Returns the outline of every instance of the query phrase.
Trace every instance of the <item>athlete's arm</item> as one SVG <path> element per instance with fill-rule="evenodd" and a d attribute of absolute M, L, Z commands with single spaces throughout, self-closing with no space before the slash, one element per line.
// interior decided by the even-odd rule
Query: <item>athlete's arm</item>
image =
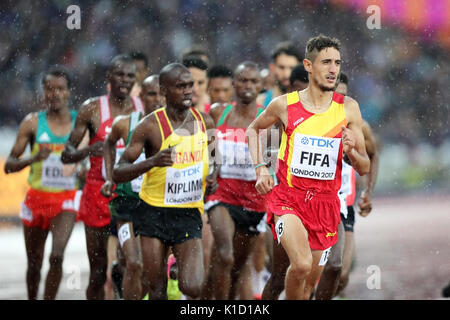
<path fill-rule="evenodd" d="M 36 155 L 24 158 L 20 158 L 29 143 L 31 147 L 31 145 L 35 139 L 37 127 L 37 113 L 33 113 L 26 116 L 20 125 L 16 140 L 10 153 L 5 163 L 4 170 L 6 174 L 19 171 L 32 164 L 32 163 L 44 160 L 48 157 L 51 151 L 50 149 L 41 147 L 39 151 Z"/>
<path fill-rule="evenodd" d="M 216 124 L 213 118 L 209 114 L 202 113 L 203 118 L 205 122 L 206 130 L 208 138 L 208 149 L 214 151 L 209 153 L 211 158 L 210 159 L 210 165 L 212 162 L 213 169 L 212 173 L 206 177 L 206 184 L 207 182 L 205 193 L 207 195 L 213 194 L 217 191 L 218 185 L 216 178 L 220 169 L 219 165 L 216 161 L 215 155 L 216 145 Z"/>
<path fill-rule="evenodd" d="M 342 126 L 342 134 L 343 150 L 347 155 L 354 169 L 362 176 L 368 173 L 370 169 L 370 160 L 367 154 L 365 146 L 364 137 L 362 130 L 362 119 L 358 103 L 348 96 L 345 99 L 345 106 L 347 121 L 347 127 Z"/>
<path fill-rule="evenodd" d="M 130 181 L 145 173 L 154 167 L 158 167 L 171 166 L 173 163 L 172 151 L 175 146 L 158 152 L 161 146 L 162 139 L 156 119 L 154 114 L 150 114 L 142 119 L 137 126 L 132 134 L 130 142 L 126 148 L 119 161 L 113 170 L 113 180 L 117 183 L 122 183 Z M 146 148 L 146 156 L 151 155 L 143 161 L 133 164 L 142 152 Z"/>
<path fill-rule="evenodd" d="M 286 97 L 283 95 L 273 100 L 268 106 L 249 126 L 247 130 L 249 150 L 254 164 L 256 166 L 264 162 L 262 146 L 260 135 L 261 130 L 269 128 L 279 121 L 280 121 L 286 126 L 287 120 Z M 267 194 L 273 187 L 274 183 L 273 179 L 265 165 L 263 165 L 256 168 L 257 181 L 255 186 L 258 192 L 262 194 Z"/>
<path fill-rule="evenodd" d="M 103 143 L 99 142 L 81 149 L 77 148 L 83 139 L 87 131 L 92 130 L 92 119 L 97 105 L 91 101 L 93 100 L 87 100 L 81 107 L 77 115 L 74 127 L 66 144 L 64 150 L 61 155 L 61 160 L 64 164 L 78 162 L 89 156 L 98 156 L 102 155 L 103 149 Z"/>
<path fill-rule="evenodd" d="M 103 155 L 105 166 L 105 174 L 106 178 L 104 183 L 100 191 L 103 196 L 109 197 L 113 195 L 114 182 L 112 178 L 112 174 L 116 158 L 116 144 L 121 138 L 126 142 L 126 134 L 128 131 L 128 125 L 130 116 L 119 116 L 115 118 L 111 128 L 111 132 L 107 136 L 104 143 L 103 151 Z"/>
<path fill-rule="evenodd" d="M 370 213 L 372 209 L 372 205 L 371 200 L 373 193 L 378 173 L 379 165 L 379 154 L 381 146 L 377 138 L 371 129 L 370 125 L 363 119 L 363 124 L 362 129 L 365 141 L 365 145 L 368 156 L 370 160 L 370 170 L 367 176 L 366 183 L 366 188 L 362 191 L 358 205 L 360 209 L 359 214 L 364 217 Z"/>

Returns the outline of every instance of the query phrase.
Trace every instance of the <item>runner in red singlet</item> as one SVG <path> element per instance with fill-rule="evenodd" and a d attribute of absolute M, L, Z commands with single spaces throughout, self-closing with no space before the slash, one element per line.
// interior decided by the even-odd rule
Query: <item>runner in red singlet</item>
<path fill-rule="evenodd" d="M 107 257 L 107 241 L 109 234 L 110 214 L 108 204 L 111 199 L 105 197 L 100 194 L 101 187 L 105 181 L 103 158 L 103 143 L 107 135 L 111 130 L 112 122 L 116 116 L 129 114 L 133 111 L 143 111 L 142 103 L 139 98 L 129 96 L 136 77 L 136 67 L 133 58 L 127 55 L 119 55 L 112 59 L 107 74 L 107 79 L 110 85 L 110 91 L 109 95 L 88 99 L 81 107 L 77 117 L 75 125 L 62 156 L 63 163 L 70 163 L 77 162 L 89 156 L 91 167 L 87 175 L 86 182 L 81 200 L 79 218 L 85 224 L 86 240 L 90 269 L 90 279 L 86 294 L 88 299 L 104 299 L 104 284 L 106 279 Z M 88 130 L 90 140 L 88 148 L 76 149 L 83 137 Z M 123 143 L 117 147 L 124 147 Z"/>
<path fill-rule="evenodd" d="M 264 108 L 256 104 L 256 98 L 261 86 L 261 82 L 258 66 L 251 62 L 243 62 L 235 69 L 233 84 L 235 88 L 237 100 L 235 105 L 230 104 L 226 105 L 220 104 L 214 105 L 210 113 L 216 124 L 218 147 L 216 152 L 220 152 L 221 166 L 218 181 L 219 187 L 216 193 L 207 198 L 210 205 L 208 213 L 214 238 L 211 275 L 213 295 L 215 299 L 235 299 L 238 287 L 237 282 L 244 266 L 252 251 L 259 232 L 256 228 L 265 214 L 265 196 L 259 195 L 255 188 L 256 177 L 255 172 L 248 149 L 245 132 L 247 127 Z"/>
<path fill-rule="evenodd" d="M 360 175 L 366 174 L 370 167 L 370 161 L 365 150 L 360 111 L 356 101 L 333 92 L 340 69 L 340 44 L 338 40 L 320 35 L 309 40 L 307 44 L 304 65 L 309 75 L 309 87 L 301 92 L 295 91 L 277 98 L 270 103 L 268 107 L 248 128 L 250 152 L 256 167 L 257 180 L 256 189 L 263 194 L 269 193 L 267 209 L 268 213 L 267 220 L 271 226 L 274 237 L 282 246 L 275 245 L 271 278 L 264 289 L 263 297 L 267 297 L 266 290 L 270 291 L 272 286 L 285 281 L 286 299 L 308 299 L 324 267 L 330 247 L 336 243 L 338 236 L 337 230 L 340 220 L 340 203 L 337 194 L 341 184 L 342 151 L 346 153 L 354 167 Z M 273 188 L 274 182 L 264 162 L 259 139 L 260 131 L 270 127 L 279 120 L 283 122 L 283 134 L 277 164 L 277 177 L 280 183 Z M 287 272 L 284 265 L 277 260 L 280 250 L 289 257 Z"/>

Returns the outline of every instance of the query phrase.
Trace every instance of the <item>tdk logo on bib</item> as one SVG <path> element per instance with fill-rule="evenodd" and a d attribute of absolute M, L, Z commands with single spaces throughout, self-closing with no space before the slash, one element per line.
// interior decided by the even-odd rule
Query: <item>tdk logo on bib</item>
<path fill-rule="evenodd" d="M 335 140 L 312 137 L 306 138 L 308 137 L 304 137 L 301 139 L 301 143 L 304 145 L 310 145 L 313 147 L 319 147 L 330 148 L 334 148 L 333 142 L 334 144 Z"/>
<path fill-rule="evenodd" d="M 295 133 L 293 151 L 290 166 L 290 173 L 299 177 L 323 180 L 333 180 L 335 177 L 337 163 L 341 139 L 307 135 L 299 133 Z"/>
<path fill-rule="evenodd" d="M 196 166 L 198 167 L 189 168 L 186 170 L 181 170 L 174 173 L 174 176 L 177 178 L 181 178 L 188 177 L 197 174 L 201 173 L 200 172 L 200 167 Z"/>

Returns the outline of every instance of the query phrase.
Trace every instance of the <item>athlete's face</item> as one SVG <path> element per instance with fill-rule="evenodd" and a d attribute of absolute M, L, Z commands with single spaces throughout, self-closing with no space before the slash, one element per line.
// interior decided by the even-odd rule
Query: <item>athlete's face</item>
<path fill-rule="evenodd" d="M 141 100 L 142 100 L 144 105 L 145 113 L 148 114 L 159 108 L 163 106 L 163 98 L 160 94 L 159 78 L 155 77 L 150 81 L 144 81 L 142 85 L 142 89 L 140 95 Z"/>
<path fill-rule="evenodd" d="M 335 92 L 343 95 L 346 96 L 348 91 L 348 87 L 347 84 L 343 83 L 338 83 L 337 88 L 336 86 Z"/>
<path fill-rule="evenodd" d="M 110 71 L 107 78 L 110 84 L 110 90 L 112 95 L 118 98 L 124 99 L 129 95 L 136 80 L 136 67 L 135 63 L 122 62 L 118 62 Z"/>
<path fill-rule="evenodd" d="M 197 105 L 200 101 L 204 101 L 204 98 L 207 93 L 207 89 L 208 83 L 207 74 L 206 70 L 202 70 L 194 67 L 192 67 L 188 69 L 191 73 L 194 81 L 193 90 L 193 94 L 192 101 L 194 106 L 198 106 Z"/>
<path fill-rule="evenodd" d="M 307 59 L 304 60 L 305 70 L 310 73 L 310 82 L 319 87 L 323 91 L 331 91 L 335 90 L 339 73 L 340 72 L 341 62 L 340 52 L 333 47 L 329 47 L 321 50 L 317 55 L 313 62 Z"/>
<path fill-rule="evenodd" d="M 149 68 L 146 65 L 144 60 L 135 60 L 137 72 L 136 76 L 136 80 L 138 83 L 142 83 L 142 82 L 147 76 L 149 72 Z"/>
<path fill-rule="evenodd" d="M 289 79 L 292 71 L 295 66 L 299 64 L 299 60 L 294 56 L 292 56 L 282 53 L 276 59 L 272 64 L 271 62 L 270 68 L 275 78 L 275 81 L 279 88 L 283 92 L 287 92 L 290 84 Z"/>
<path fill-rule="evenodd" d="M 70 94 L 70 90 L 69 90 L 66 78 L 62 76 L 47 75 L 43 86 L 44 92 L 44 97 L 46 106 L 51 110 L 59 110 L 67 105 Z"/>
<path fill-rule="evenodd" d="M 236 74 L 233 82 L 235 89 L 237 98 L 243 102 L 243 103 L 248 104 L 256 100 L 257 96 L 261 89 L 261 80 L 259 72 L 256 68 L 246 67 L 239 70 Z"/>
<path fill-rule="evenodd" d="M 233 90 L 232 79 L 228 77 L 221 77 L 217 78 L 213 78 L 209 79 L 209 84 L 208 91 L 210 96 L 210 100 L 211 104 L 214 103 L 226 103 L 231 101 Z"/>
<path fill-rule="evenodd" d="M 179 74 L 175 76 L 171 79 L 167 81 L 166 87 L 161 87 L 162 92 L 165 96 L 167 105 L 179 108 L 188 108 L 193 106 L 193 92 L 194 80 L 191 73 L 187 70 L 176 70 L 173 72 L 179 72 Z"/>

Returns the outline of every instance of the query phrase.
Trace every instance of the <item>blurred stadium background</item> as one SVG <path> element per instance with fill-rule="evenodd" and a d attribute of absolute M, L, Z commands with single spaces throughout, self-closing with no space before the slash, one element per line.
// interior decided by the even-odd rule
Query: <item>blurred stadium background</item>
<path fill-rule="evenodd" d="M 349 94 L 359 102 L 363 116 L 381 139 L 382 147 L 378 180 L 374 198 L 395 199 L 405 194 L 422 196 L 450 194 L 450 115 L 449 111 L 450 29 L 450 0 L 295 0 L 274 1 L 270 0 L 180 0 L 124 1 L 55 0 L 51 1 L 3 0 L 0 4 L 0 93 L 0 167 L 8 154 L 16 136 L 18 125 L 25 115 L 40 108 L 38 97 L 42 72 L 52 64 L 66 65 L 75 77 L 71 104 L 76 110 L 86 98 L 105 93 L 105 72 L 110 59 L 117 54 L 138 50 L 148 55 L 151 73 L 157 73 L 167 63 L 179 60 L 183 50 L 194 44 L 206 46 L 213 64 L 220 62 L 232 68 L 244 60 L 253 60 L 265 68 L 269 64 L 271 51 L 276 43 L 286 40 L 294 41 L 302 53 L 308 38 L 321 33 L 339 38 L 342 43 L 343 71 L 349 75 Z M 17 217 L 20 204 L 27 189 L 27 170 L 6 176 L 1 169 L 0 174 L 0 218 Z M 81 10 L 81 30 L 69 30 L 66 25 L 68 5 L 77 4 Z M 366 22 L 370 14 L 366 12 L 369 5 L 377 5 L 381 10 L 381 29 L 368 29 Z M 440 209 L 448 219 L 450 208 L 445 206 Z"/>

